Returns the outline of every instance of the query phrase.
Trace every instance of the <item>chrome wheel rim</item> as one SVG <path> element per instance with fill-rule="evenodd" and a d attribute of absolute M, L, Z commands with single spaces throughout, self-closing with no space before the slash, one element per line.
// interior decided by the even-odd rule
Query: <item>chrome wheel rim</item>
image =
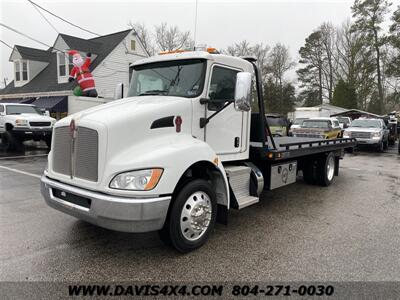
<path fill-rule="evenodd" d="M 335 164 L 334 157 L 330 156 L 332 157 L 329 157 L 327 165 L 327 177 L 330 182 L 333 179 L 334 173 Z"/>
<path fill-rule="evenodd" d="M 210 224 L 212 212 L 212 209 L 210 197 L 203 191 L 197 191 L 188 197 L 183 207 L 181 214 L 180 221 L 180 225 L 181 231 L 183 235 L 187 240 L 191 241 L 195 241 L 201 238 L 207 230 Z"/>

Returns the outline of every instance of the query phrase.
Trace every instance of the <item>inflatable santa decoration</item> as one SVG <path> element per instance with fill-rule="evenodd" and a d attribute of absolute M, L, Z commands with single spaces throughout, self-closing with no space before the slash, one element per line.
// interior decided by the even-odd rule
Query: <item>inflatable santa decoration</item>
<path fill-rule="evenodd" d="M 69 77 L 69 83 L 76 79 L 82 92 L 83 96 L 93 97 L 97 97 L 97 92 L 95 88 L 95 82 L 93 76 L 90 71 L 89 68 L 91 61 L 90 56 L 91 58 L 91 53 L 87 53 L 85 62 L 79 52 L 75 50 L 72 50 L 68 52 L 73 57 L 72 62 L 74 66 L 71 71 Z"/>

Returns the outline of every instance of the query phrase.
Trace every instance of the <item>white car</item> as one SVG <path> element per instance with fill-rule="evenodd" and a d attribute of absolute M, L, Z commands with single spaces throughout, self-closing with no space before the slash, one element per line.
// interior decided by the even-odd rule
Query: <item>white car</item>
<path fill-rule="evenodd" d="M 9 103 L 0 103 L 0 131 L 2 143 L 6 151 L 11 151 L 16 149 L 21 146 L 23 141 L 30 140 L 38 141 L 42 140 L 46 142 L 47 146 L 51 146 L 52 129 L 56 119 L 43 115 L 39 108 L 33 105 Z"/>
<path fill-rule="evenodd" d="M 351 118 L 347 117 L 340 117 L 342 116 L 338 117 L 340 116 L 336 117 L 336 118 L 339 122 L 339 124 L 341 128 L 341 129 L 345 129 L 351 126 Z"/>
<path fill-rule="evenodd" d="M 307 118 L 296 118 L 293 122 L 291 126 L 290 127 L 289 131 L 289 135 L 292 135 L 293 133 L 293 129 L 300 128 L 304 120 L 309 119 Z"/>

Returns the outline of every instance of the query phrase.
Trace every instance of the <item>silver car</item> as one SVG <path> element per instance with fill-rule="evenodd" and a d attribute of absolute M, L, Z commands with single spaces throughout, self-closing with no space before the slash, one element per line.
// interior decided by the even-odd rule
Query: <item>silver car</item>
<path fill-rule="evenodd" d="M 351 124 L 351 126 L 346 129 L 343 134 L 343 138 L 356 138 L 358 145 L 365 145 L 374 147 L 381 152 L 388 147 L 388 141 L 389 131 L 386 126 L 382 119 L 369 119 L 361 118 L 354 120 Z"/>

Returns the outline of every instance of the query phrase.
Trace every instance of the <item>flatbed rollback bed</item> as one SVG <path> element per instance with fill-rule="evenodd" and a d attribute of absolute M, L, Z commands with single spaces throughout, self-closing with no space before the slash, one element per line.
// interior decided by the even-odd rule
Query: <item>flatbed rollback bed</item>
<path fill-rule="evenodd" d="M 256 79 L 256 87 L 259 113 L 251 113 L 251 120 L 250 143 L 250 155 L 249 159 L 256 167 L 260 169 L 264 178 L 264 189 L 272 189 L 296 182 L 297 171 L 301 170 L 305 181 L 310 184 L 318 184 L 323 186 L 327 186 L 331 184 L 334 176 L 338 176 L 340 159 L 343 158 L 346 149 L 352 150 L 357 144 L 356 139 L 352 138 L 321 139 L 286 136 L 287 137 L 277 137 L 272 135 L 265 113 L 263 92 L 260 78 L 262 78 L 253 58 L 244 58 L 252 63 Z"/>

